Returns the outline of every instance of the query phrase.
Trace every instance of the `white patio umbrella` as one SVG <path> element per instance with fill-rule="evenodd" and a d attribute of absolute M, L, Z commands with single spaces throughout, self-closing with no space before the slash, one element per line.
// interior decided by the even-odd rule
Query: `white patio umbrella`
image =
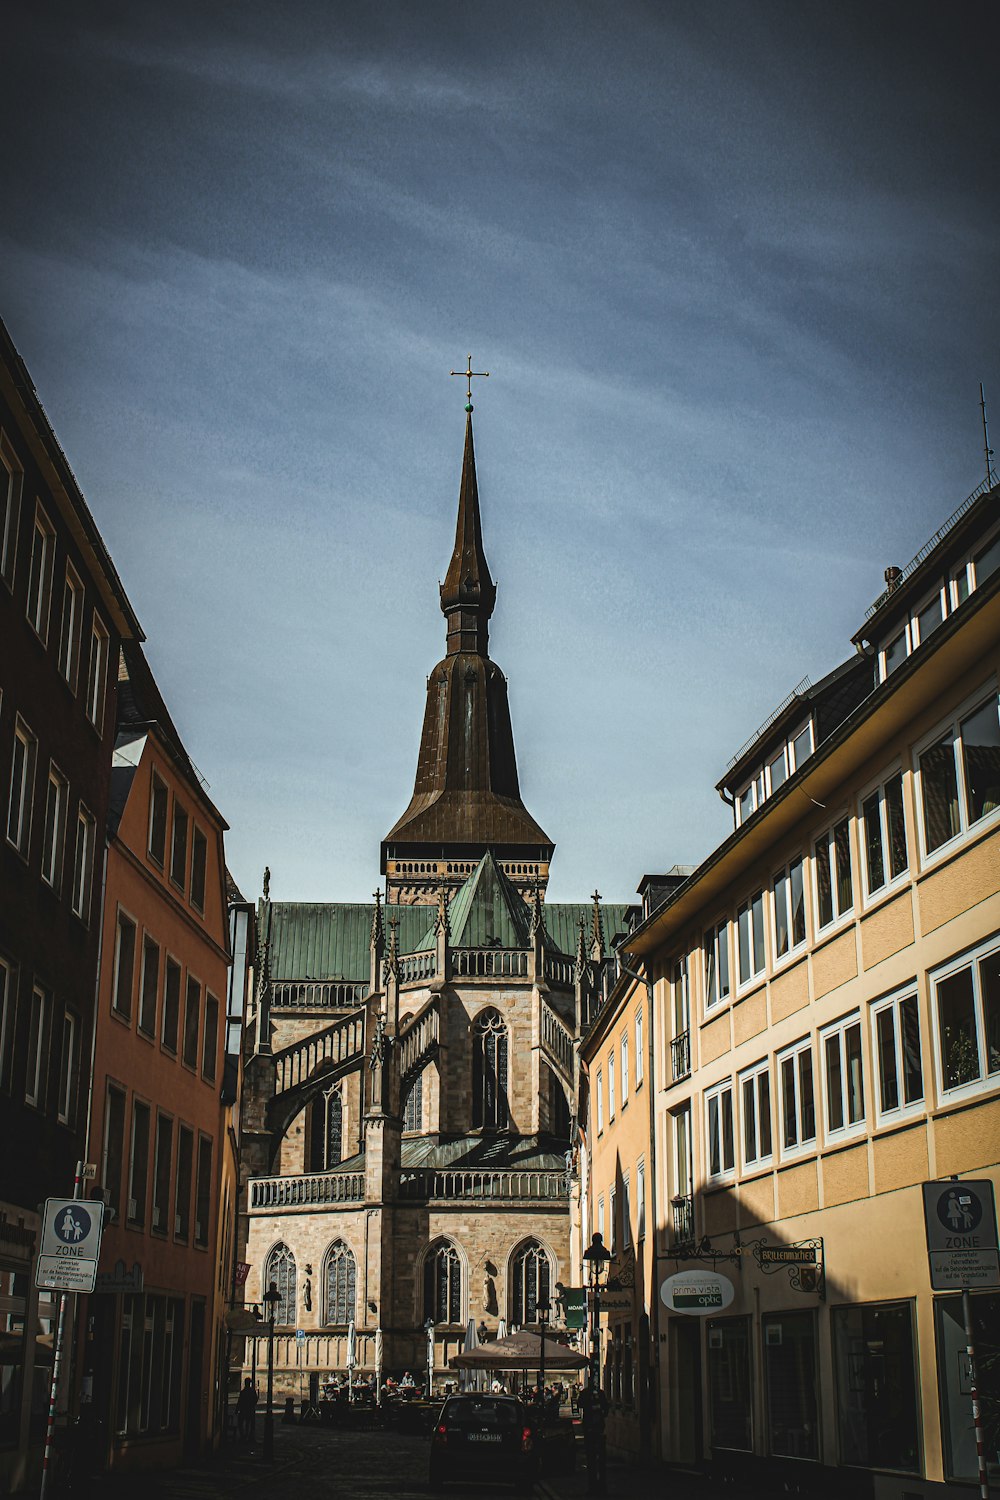
<path fill-rule="evenodd" d="M 376 1402 L 381 1406 L 382 1396 L 382 1376 L 384 1356 L 384 1338 L 382 1329 L 379 1325 L 376 1330 L 375 1339 Z"/>
<path fill-rule="evenodd" d="M 349 1380 L 349 1398 L 353 1399 L 353 1370 L 356 1366 L 357 1361 L 356 1350 L 356 1331 L 355 1322 L 352 1317 L 348 1325 L 346 1362 Z"/>
<path fill-rule="evenodd" d="M 462 1348 L 462 1353 L 468 1353 L 479 1347 L 479 1338 L 474 1318 L 470 1316 Z M 476 1389 L 480 1388 L 479 1372 L 468 1370 L 462 1370 L 461 1385 L 463 1390 Z"/>

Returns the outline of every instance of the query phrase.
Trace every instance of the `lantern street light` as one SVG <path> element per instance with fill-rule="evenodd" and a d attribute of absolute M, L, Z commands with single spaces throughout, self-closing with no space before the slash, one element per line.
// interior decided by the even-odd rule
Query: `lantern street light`
<path fill-rule="evenodd" d="M 603 1244 L 603 1236 L 597 1231 L 583 1257 L 588 1269 L 592 1300 L 589 1386 L 582 1399 L 584 1411 L 584 1431 L 589 1493 L 606 1494 L 606 1439 L 604 1425 L 606 1400 L 600 1388 L 600 1279 L 612 1257 Z"/>
<path fill-rule="evenodd" d="M 263 1460 L 272 1462 L 274 1454 L 273 1399 L 274 1343 L 276 1309 L 281 1297 L 275 1282 L 271 1281 L 262 1299 L 267 1306 L 268 1350 L 267 1387 L 263 1451 Z"/>
<path fill-rule="evenodd" d="M 538 1301 L 536 1308 L 540 1334 L 540 1358 L 538 1382 L 538 1393 L 540 1401 L 544 1401 L 545 1362 L 545 1333 L 550 1310 L 550 1305 L 548 1301 Z"/>

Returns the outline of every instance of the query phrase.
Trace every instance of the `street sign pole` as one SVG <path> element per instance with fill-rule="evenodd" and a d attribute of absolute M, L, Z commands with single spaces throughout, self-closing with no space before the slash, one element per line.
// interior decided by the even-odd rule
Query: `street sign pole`
<path fill-rule="evenodd" d="M 978 1463 L 980 1500 L 989 1500 L 989 1486 L 981 1412 L 979 1401 L 970 1290 L 965 1286 L 962 1291 L 963 1315 L 966 1339 L 966 1350 L 969 1363 L 972 1409 Z"/>
<path fill-rule="evenodd" d="M 58 1394 L 62 1366 L 66 1308 L 69 1292 L 62 1291 L 58 1293 L 59 1303 L 48 1409 L 40 1491 L 40 1500 L 46 1500 L 49 1491 L 50 1469 Z M 84 1162 L 77 1161 L 73 1195 L 75 1200 L 80 1197 L 84 1168 Z"/>

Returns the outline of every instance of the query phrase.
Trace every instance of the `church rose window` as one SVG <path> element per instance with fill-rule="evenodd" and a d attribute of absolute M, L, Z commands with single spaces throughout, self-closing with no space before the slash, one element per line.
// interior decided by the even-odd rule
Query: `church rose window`
<path fill-rule="evenodd" d="M 496 1010 L 490 1009 L 481 1013 L 476 1021 L 473 1048 L 473 1124 L 478 1127 L 503 1128 L 509 1123 L 507 1092 L 508 1062 L 508 1034 L 503 1019 Z"/>
<path fill-rule="evenodd" d="M 424 1317 L 430 1317 L 435 1323 L 462 1322 L 461 1290 L 461 1267 L 458 1253 L 452 1245 L 445 1243 L 429 1254 L 425 1263 L 424 1284 Z"/>
<path fill-rule="evenodd" d="M 276 1285 L 279 1296 L 275 1309 L 275 1324 L 286 1326 L 295 1324 L 296 1310 L 296 1268 L 294 1256 L 285 1243 L 279 1243 L 270 1253 L 267 1260 L 264 1279 L 266 1289 L 272 1282 Z"/>
<path fill-rule="evenodd" d="M 518 1325 L 535 1322 L 538 1315 L 538 1306 L 549 1303 L 550 1279 L 550 1266 L 547 1254 L 538 1241 L 530 1240 L 515 1255 L 513 1266 L 511 1311 L 511 1323 Z"/>
<path fill-rule="evenodd" d="M 353 1253 L 343 1241 L 336 1241 L 330 1248 L 327 1259 L 326 1270 L 326 1322 L 330 1324 L 347 1324 L 356 1314 L 356 1261 Z"/>

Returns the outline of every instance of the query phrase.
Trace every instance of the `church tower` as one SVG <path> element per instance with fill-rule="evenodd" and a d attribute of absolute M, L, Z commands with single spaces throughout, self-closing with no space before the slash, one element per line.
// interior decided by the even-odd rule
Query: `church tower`
<path fill-rule="evenodd" d="M 506 678 L 488 652 L 488 628 L 497 594 L 484 551 L 471 418 L 468 414 L 454 548 L 439 596 L 446 623 L 446 656 L 430 672 L 414 790 L 409 805 L 381 844 L 381 869 L 386 878 L 386 898 L 389 903 L 421 904 L 433 901 L 441 888 L 458 890 L 487 851 L 526 900 L 535 886 L 544 892 L 554 845 L 525 807 L 520 795 Z"/>

